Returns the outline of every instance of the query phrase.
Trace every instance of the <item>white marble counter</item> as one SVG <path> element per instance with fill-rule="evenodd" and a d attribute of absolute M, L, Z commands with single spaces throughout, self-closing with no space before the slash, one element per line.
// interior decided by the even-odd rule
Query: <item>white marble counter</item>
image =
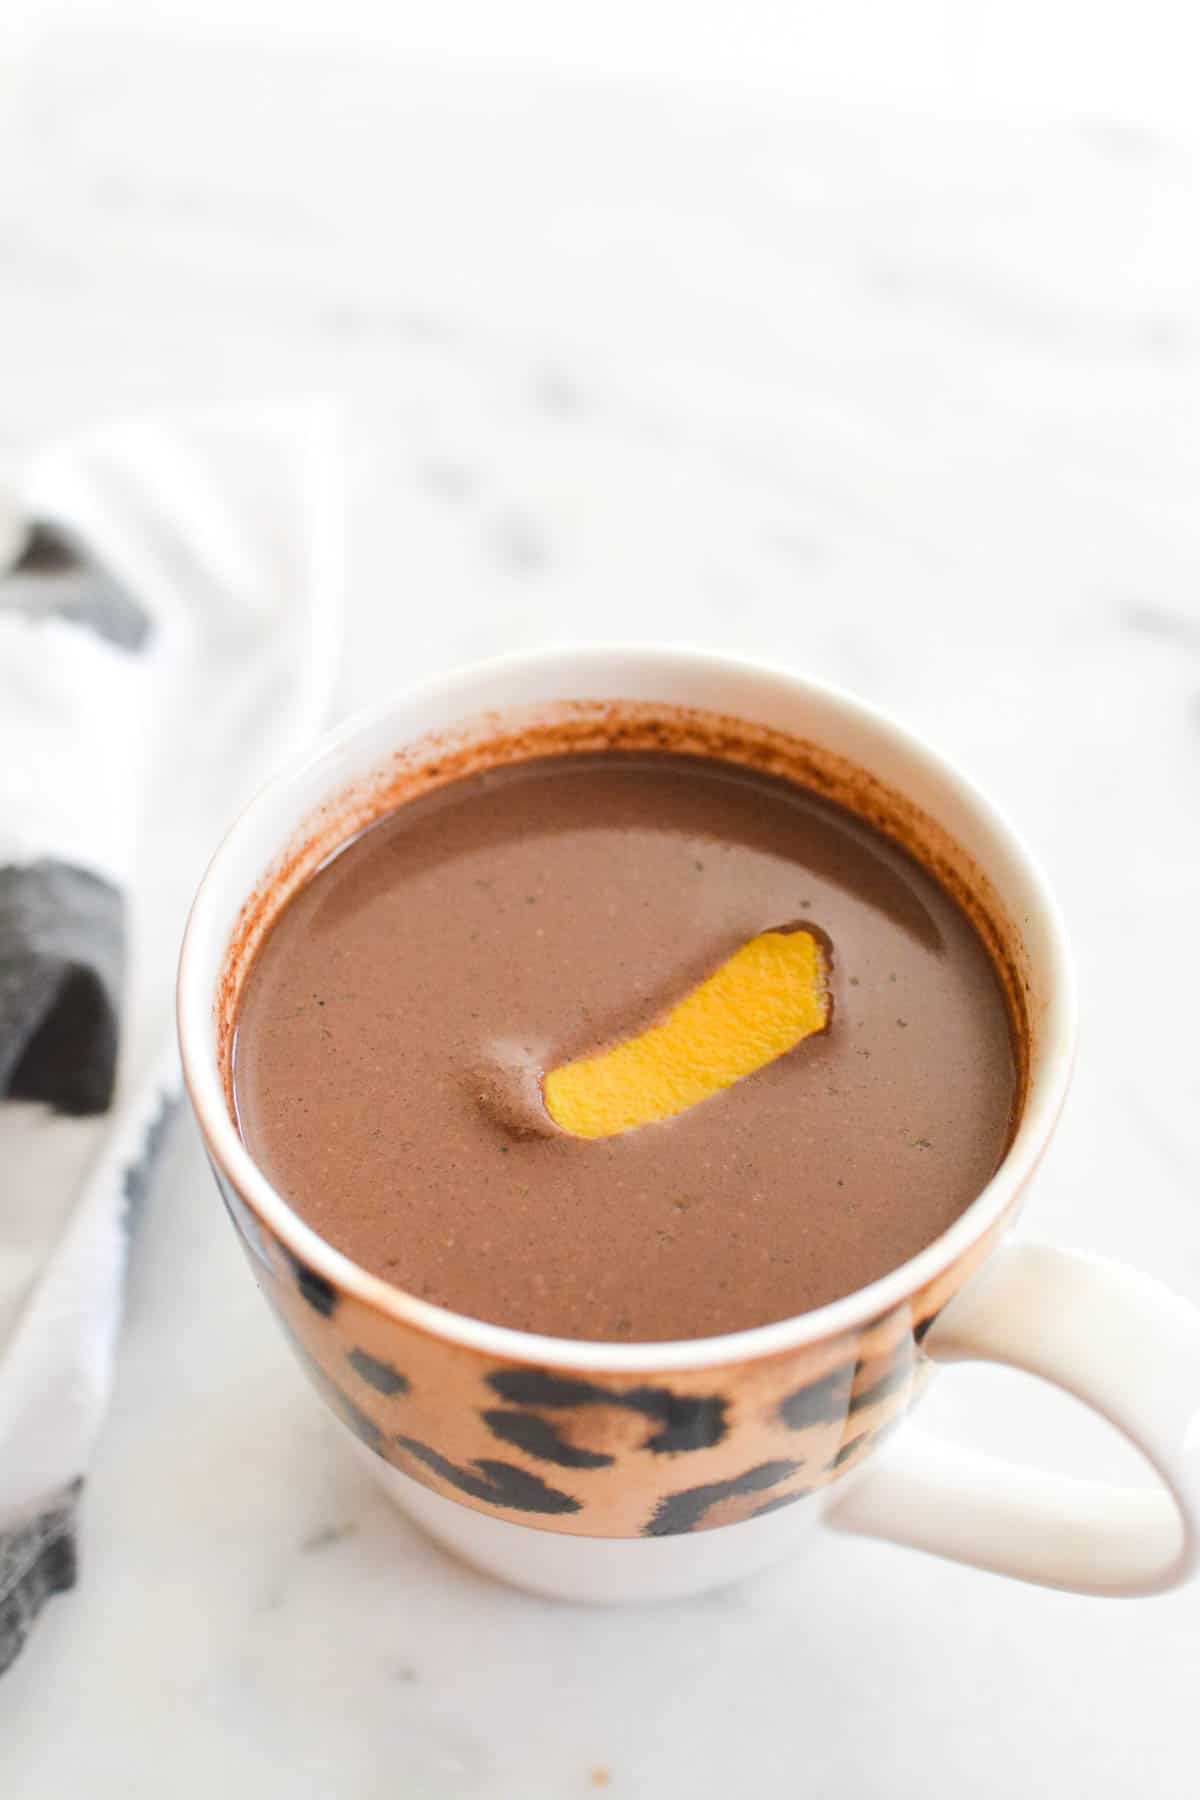
<path fill-rule="evenodd" d="M 354 705 L 422 672 L 508 647 L 600 636 L 696 640 L 780 659 L 842 682 L 892 709 L 959 758 L 1024 827 L 1058 886 L 1080 950 L 1085 1030 L 1075 1092 L 1039 1184 L 1030 1229 L 1137 1262 L 1200 1301 L 1200 965 L 1194 937 L 1200 910 L 1200 167 L 1194 147 L 1092 120 L 928 118 L 917 111 L 458 78 L 360 62 L 257 59 L 66 41 L 0 81 L 0 455 L 104 411 L 321 388 L 349 394 L 350 612 L 342 701 Z M 23 1800 L 206 1796 L 542 1800 L 597 1790 L 648 1800 L 788 1792 L 830 1800 L 1195 1795 L 1200 1592 L 1122 1605 L 1043 1592 L 850 1540 L 731 1592 L 648 1614 L 576 1612 L 503 1590 L 451 1563 L 390 1511 L 340 1449 L 256 1297 L 186 1124 L 179 1126 L 138 1240 L 115 1406 L 88 1485 L 82 1585 L 53 1604 L 0 1690 L 1 1786 Z M 932 1430 L 1076 1471 L 1119 1475 L 1129 1459 L 1095 1422 L 1018 1378 L 968 1370 L 943 1377 L 925 1409 Z"/>

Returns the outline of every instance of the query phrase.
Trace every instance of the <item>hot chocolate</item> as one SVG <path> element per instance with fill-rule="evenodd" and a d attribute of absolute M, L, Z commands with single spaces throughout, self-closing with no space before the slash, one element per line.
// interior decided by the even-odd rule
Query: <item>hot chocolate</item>
<path fill-rule="evenodd" d="M 875 828 L 789 781 L 700 756 L 615 750 L 538 757 L 464 776 L 398 807 L 351 841 L 286 903 L 254 957 L 238 1009 L 233 1085 L 241 1133 L 256 1160 L 298 1214 L 338 1249 L 397 1286 L 468 1315 L 547 1334 L 613 1341 L 691 1338 L 765 1324 L 848 1294 L 910 1258 L 954 1221 L 997 1169 L 1011 1132 L 1019 1080 L 1008 1008 L 991 959 L 963 910 L 913 858 Z M 667 1118 L 587 1138 L 561 1129 L 544 1104 L 546 1074 L 644 1034 L 761 933 L 810 933 L 829 1005 L 787 1052 Z"/>

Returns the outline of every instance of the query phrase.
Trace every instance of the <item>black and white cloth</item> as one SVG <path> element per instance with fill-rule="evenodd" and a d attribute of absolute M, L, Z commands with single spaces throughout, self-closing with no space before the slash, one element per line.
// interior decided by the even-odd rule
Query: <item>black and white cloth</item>
<path fill-rule="evenodd" d="M 326 408 L 295 408 L 253 417 L 207 415 L 169 423 L 131 422 L 50 448 L 0 494 L 0 1673 L 16 1657 L 45 1598 L 76 1580 L 75 1515 L 111 1385 L 129 1236 L 179 1084 L 171 1011 L 175 957 L 188 899 L 225 824 L 286 751 L 319 728 L 332 690 L 342 621 L 338 432 Z"/>

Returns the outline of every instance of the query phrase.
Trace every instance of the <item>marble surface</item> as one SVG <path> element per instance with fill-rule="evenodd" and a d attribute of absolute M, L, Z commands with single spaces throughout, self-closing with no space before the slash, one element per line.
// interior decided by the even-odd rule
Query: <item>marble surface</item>
<path fill-rule="evenodd" d="M 346 397 L 350 591 L 340 705 L 375 699 L 415 676 L 505 648 L 604 636 L 708 643 L 814 670 L 890 708 L 957 758 L 1019 822 L 1057 884 L 1078 948 L 1085 1016 L 1077 1080 L 1026 1229 L 1138 1263 L 1200 1302 L 1200 959 L 1200 519 L 1196 507 L 1200 408 L 1200 164 L 1194 144 L 1096 119 L 994 116 L 643 86 L 482 79 L 361 59 L 258 56 L 71 38 L 0 72 L 0 462 L 57 431 L 113 411 L 319 390 Z M 579 1612 L 504 1591 L 451 1562 L 390 1511 L 340 1448 L 266 1316 L 221 1215 L 189 1123 L 179 1123 L 136 1248 L 116 1399 L 88 1486 L 81 1587 L 54 1603 L 0 1691 L 4 1789 L 25 1800 L 223 1794 L 540 1800 L 598 1791 L 648 1798 L 794 1791 L 836 1800 L 1195 1794 L 1200 1591 L 1126 1604 L 1056 1595 L 848 1539 L 730 1592 L 654 1612 Z M 972 1369 L 942 1376 L 924 1409 L 930 1430 L 1072 1471 L 1124 1476 L 1132 1457 L 1080 1410 L 1016 1377 Z"/>

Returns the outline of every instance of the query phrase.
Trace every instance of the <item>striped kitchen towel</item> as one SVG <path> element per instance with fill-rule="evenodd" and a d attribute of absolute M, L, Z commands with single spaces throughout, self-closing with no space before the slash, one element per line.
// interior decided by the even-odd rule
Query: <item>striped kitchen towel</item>
<path fill-rule="evenodd" d="M 171 1017 L 175 957 L 188 899 L 225 824 L 285 752 L 320 727 L 332 690 L 341 626 L 337 432 L 326 408 L 119 425 L 50 449 L 0 495 L 0 1673 L 16 1657 L 45 1598 L 76 1581 L 75 1512 L 112 1379 L 128 1238 L 179 1083 Z"/>

